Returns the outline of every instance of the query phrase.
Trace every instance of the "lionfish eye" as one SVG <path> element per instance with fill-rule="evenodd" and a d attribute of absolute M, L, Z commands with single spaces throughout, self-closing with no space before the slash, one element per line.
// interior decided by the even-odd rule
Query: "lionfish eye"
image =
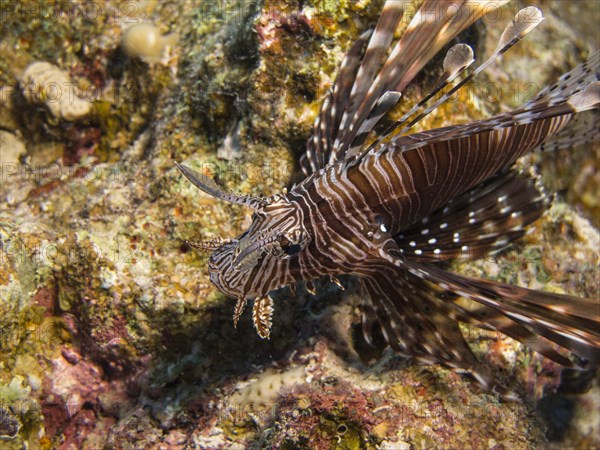
<path fill-rule="evenodd" d="M 286 256 L 291 257 L 295 256 L 299 253 L 302 248 L 300 244 L 291 242 L 286 236 L 282 236 L 279 240 L 279 244 L 283 252 Z"/>
<path fill-rule="evenodd" d="M 281 247 L 286 255 L 291 257 L 295 256 L 300 252 L 301 248 L 302 248 L 300 244 L 291 244 Z"/>

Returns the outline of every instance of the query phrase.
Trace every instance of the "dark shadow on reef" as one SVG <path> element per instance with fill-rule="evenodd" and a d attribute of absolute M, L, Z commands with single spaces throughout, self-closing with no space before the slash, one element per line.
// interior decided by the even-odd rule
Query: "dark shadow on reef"
<path fill-rule="evenodd" d="M 586 392 L 591 388 L 594 381 L 600 376 L 600 372 L 596 369 L 583 371 L 565 368 L 561 374 L 561 382 L 556 393 L 552 393 L 545 396 L 537 403 L 537 408 L 546 425 L 546 438 L 552 442 L 560 442 L 564 440 L 574 418 L 578 400 L 576 396 Z"/>
<path fill-rule="evenodd" d="M 161 310 L 160 317 L 151 318 L 156 333 L 153 342 L 147 344 L 148 348 L 159 349 L 153 354 L 147 373 L 140 381 L 138 401 L 144 402 L 144 398 L 151 400 L 154 418 L 162 417 L 165 409 L 172 409 L 174 402 L 198 416 L 210 415 L 206 403 L 217 397 L 220 392 L 231 392 L 239 378 L 248 377 L 268 367 L 290 361 L 294 354 L 301 353 L 310 346 L 311 340 L 318 339 L 323 311 L 333 304 L 330 293 L 327 302 L 319 302 L 318 298 L 311 298 L 301 287 L 297 296 L 293 297 L 287 288 L 274 293 L 275 308 L 270 339 L 261 339 L 252 325 L 250 303 L 235 329 L 232 320 L 234 301 L 223 297 L 220 303 L 203 311 L 200 320 L 189 326 L 182 326 L 182 312 L 174 309 Z"/>

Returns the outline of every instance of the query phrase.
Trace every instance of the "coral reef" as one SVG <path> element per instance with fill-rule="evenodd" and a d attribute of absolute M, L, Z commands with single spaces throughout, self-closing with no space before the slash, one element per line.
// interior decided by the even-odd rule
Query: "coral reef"
<path fill-rule="evenodd" d="M 71 79 L 67 72 L 47 62 L 34 62 L 25 69 L 21 83 L 24 95 L 27 100 L 32 103 L 40 103 L 45 104 L 54 117 L 58 119 L 63 119 L 67 121 L 74 121 L 86 117 L 90 112 L 92 108 L 92 102 L 82 98 L 74 90 L 65 92 L 62 90 L 69 87 L 74 88 L 75 84 Z"/>
<path fill-rule="evenodd" d="M 178 37 L 177 33 L 172 33 L 165 36 L 161 35 L 159 29 L 151 23 L 140 23 L 132 26 L 126 30 L 122 37 L 121 47 L 127 56 L 139 58 L 149 63 L 160 62 L 165 58 L 165 54 L 169 48 L 176 44 Z"/>
<path fill-rule="evenodd" d="M 16 438 L 21 427 L 21 423 L 10 411 L 0 407 L 0 440 L 12 440 Z"/>
<path fill-rule="evenodd" d="M 346 47 L 377 18 L 381 1 L 260 2 L 255 0 L 212 2 L 26 2 L 4 4 L 0 18 L 0 331 L 0 447 L 5 448 L 349 448 L 489 448 L 592 447 L 600 445 L 596 377 L 566 372 L 505 337 L 473 329 L 466 333 L 475 350 L 524 401 L 518 404 L 501 403 L 456 373 L 436 367 L 418 367 L 380 348 L 370 349 L 360 338 L 357 309 L 358 297 L 350 282 L 345 291 L 324 282 L 315 298 L 299 287 L 297 296 L 285 290 L 274 294 L 274 326 L 268 342 L 256 336 L 247 313 L 234 330 L 231 319 L 234 303 L 218 294 L 209 284 L 205 256 L 190 245 L 197 241 L 238 234 L 249 222 L 248 212 L 200 194 L 174 169 L 174 160 L 215 176 L 232 191 L 255 194 L 276 192 L 293 181 L 296 166 L 324 93 L 331 85 Z M 550 189 L 565 192 L 526 238 L 498 256 L 455 266 L 461 272 L 581 296 L 598 298 L 598 145 L 559 154 L 530 157 L 522 165 L 537 165 Z M 600 12 L 596 2 L 550 2 L 542 2 L 547 22 L 461 96 L 424 121 L 423 128 L 480 117 L 524 101 L 532 90 L 573 66 L 598 45 L 595 28 Z M 77 98 L 84 102 L 85 116 L 65 114 L 61 102 L 49 104 L 41 91 L 23 92 L 33 63 L 59 75 L 58 81 L 77 88 Z M 486 52 L 516 7 L 508 4 L 496 20 L 487 20 L 468 35 L 478 52 Z M 440 72 L 434 60 L 400 106 L 419 98 Z M 143 41 L 120 45 L 136 28 Z"/>

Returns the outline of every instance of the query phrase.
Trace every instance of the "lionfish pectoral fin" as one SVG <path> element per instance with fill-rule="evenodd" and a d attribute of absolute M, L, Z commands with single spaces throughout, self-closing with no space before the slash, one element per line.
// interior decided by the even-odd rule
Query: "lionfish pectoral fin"
<path fill-rule="evenodd" d="M 368 277 L 361 278 L 364 294 L 367 300 L 364 310 L 363 323 L 363 332 L 366 342 L 373 346 L 373 322 L 376 318 L 386 343 L 398 354 L 409 357 L 426 364 L 441 364 L 452 369 L 469 372 L 481 385 L 484 389 L 497 392 L 506 400 L 514 400 L 515 396 L 505 387 L 498 383 L 488 369 L 478 361 L 466 341 L 458 325 L 459 314 L 446 306 L 443 300 L 436 296 L 436 291 L 428 284 L 401 269 L 389 266 Z"/>
<path fill-rule="evenodd" d="M 529 339 L 518 334 L 528 330 L 558 345 L 584 361 L 575 361 L 576 365 L 585 368 L 590 365 L 596 366 L 600 361 L 600 306 L 596 301 L 570 296 L 538 291 L 488 280 L 475 279 L 447 271 L 438 267 L 411 260 L 399 260 L 397 264 L 415 276 L 439 286 L 442 290 L 451 291 L 484 307 L 489 311 L 495 311 L 519 326 L 519 331 L 512 334 L 527 345 Z M 559 358 L 553 358 L 552 354 L 541 347 L 539 340 L 532 340 L 533 347 L 538 347 L 543 354 L 564 364 L 566 360 Z M 497 329 L 511 336 L 510 328 L 505 321 Z M 473 319 L 477 316 L 462 310 Z M 486 322 L 481 325 L 489 327 L 491 322 Z"/>
<path fill-rule="evenodd" d="M 236 303 L 233 318 L 234 324 L 234 328 L 237 328 L 238 323 L 240 317 L 245 309 L 247 303 L 247 299 L 243 297 L 239 297 L 241 298 L 238 298 Z"/>
<path fill-rule="evenodd" d="M 312 280 L 306 280 L 305 283 L 305 287 L 307 291 L 310 294 L 314 296 L 317 294 L 316 286 Z"/>
<path fill-rule="evenodd" d="M 551 203 L 551 199 L 545 192 L 537 175 L 525 171 L 509 170 L 482 183 L 473 189 L 450 201 L 419 222 L 394 237 L 403 254 L 408 258 L 420 261 L 436 261 L 452 259 L 474 259 L 498 251 L 525 234 L 527 226 L 539 218 Z"/>
<path fill-rule="evenodd" d="M 266 296 L 254 299 L 252 316 L 253 322 L 259 336 L 264 339 L 268 339 L 270 336 L 270 331 L 272 326 L 273 300 L 268 294 Z"/>
<path fill-rule="evenodd" d="M 340 290 L 344 291 L 345 289 L 340 280 L 334 276 L 330 276 L 330 281 L 336 285 Z"/>

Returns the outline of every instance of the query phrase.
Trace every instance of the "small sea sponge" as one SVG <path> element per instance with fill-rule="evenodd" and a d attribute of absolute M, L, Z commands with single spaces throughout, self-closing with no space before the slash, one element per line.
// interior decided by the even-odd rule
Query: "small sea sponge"
<path fill-rule="evenodd" d="M 74 121 L 82 118 L 88 115 L 92 109 L 92 101 L 81 98 L 78 94 L 76 84 L 67 72 L 52 64 L 47 62 L 34 62 L 27 67 L 24 72 L 22 81 L 23 91 L 26 99 L 31 103 L 45 104 L 54 117 L 68 121 Z"/>
<path fill-rule="evenodd" d="M 241 405 L 267 403 L 274 402 L 283 387 L 288 387 L 294 384 L 306 382 L 306 375 L 303 367 L 296 367 L 281 373 L 279 373 L 272 369 L 268 369 L 263 373 L 257 376 L 256 380 L 247 385 L 236 392 L 231 396 L 229 402 L 233 405 Z"/>
<path fill-rule="evenodd" d="M 178 33 L 173 33 L 163 36 L 155 25 L 148 23 L 141 23 L 132 26 L 126 30 L 122 37 L 121 46 L 124 53 L 130 57 L 137 57 L 148 63 L 161 62 L 165 55 L 167 48 L 172 47 L 178 41 Z"/>

